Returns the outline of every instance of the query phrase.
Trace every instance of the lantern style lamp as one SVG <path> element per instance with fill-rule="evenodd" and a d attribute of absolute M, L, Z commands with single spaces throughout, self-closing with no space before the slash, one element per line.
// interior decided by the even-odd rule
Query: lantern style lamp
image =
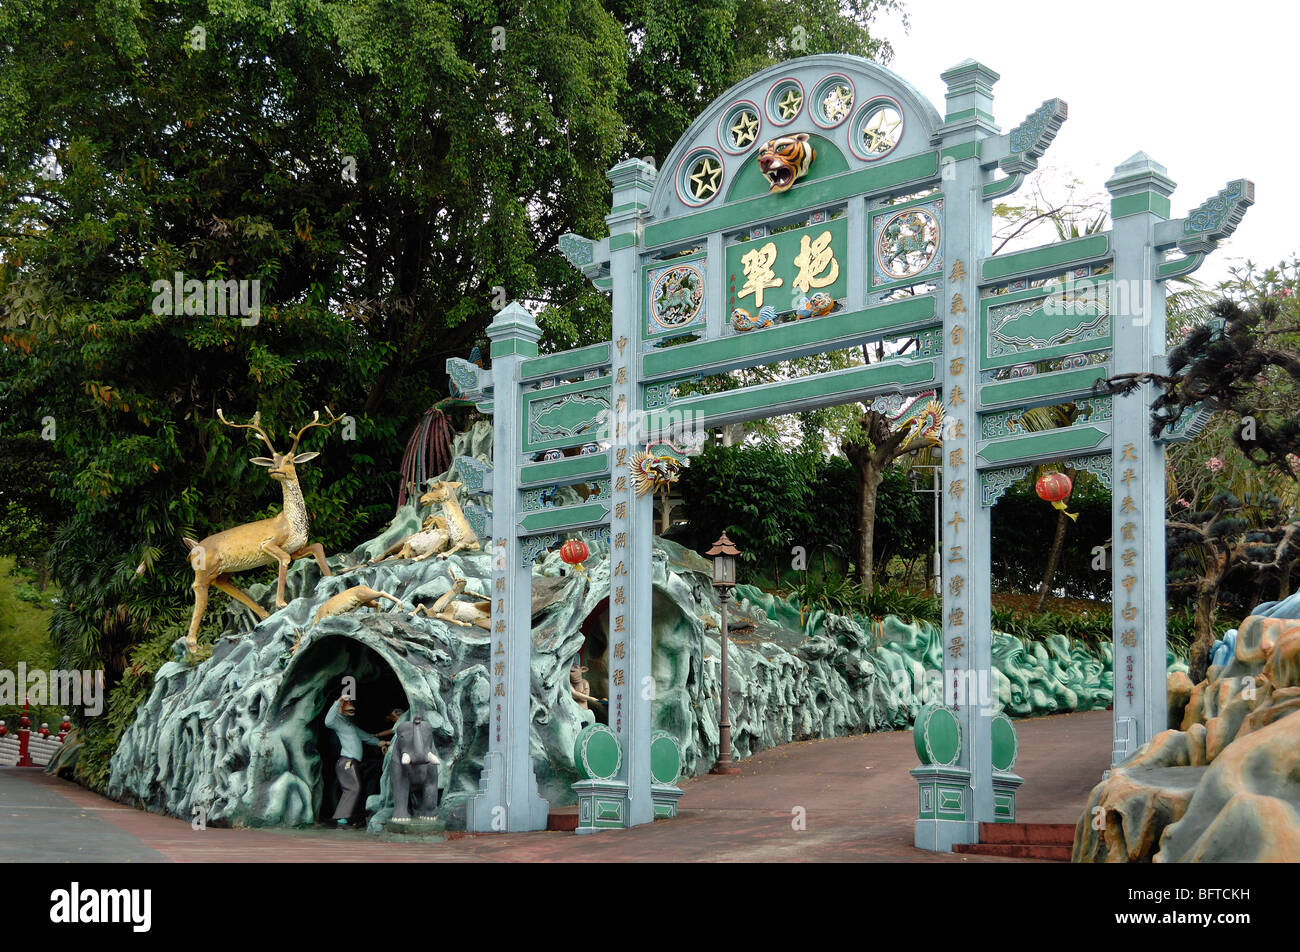
<path fill-rule="evenodd" d="M 729 595 L 729 590 L 736 585 L 735 572 L 736 557 L 740 552 L 724 533 L 714 545 L 706 554 L 713 558 L 713 585 L 721 592 L 726 591 Z"/>
<path fill-rule="evenodd" d="M 720 747 L 718 759 L 710 772 L 716 774 L 735 774 L 740 772 L 740 768 L 732 763 L 729 711 L 728 629 L 727 606 L 732 590 L 736 586 L 735 563 L 739 551 L 724 533 L 706 554 L 713 559 L 713 584 L 718 593 L 720 604 L 720 627 L 722 671 L 720 726 Z"/>

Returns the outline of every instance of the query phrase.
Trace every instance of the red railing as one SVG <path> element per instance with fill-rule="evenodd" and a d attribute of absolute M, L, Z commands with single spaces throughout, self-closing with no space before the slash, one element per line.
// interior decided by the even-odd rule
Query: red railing
<path fill-rule="evenodd" d="M 18 728 L 14 734 L 18 742 L 18 757 L 16 767 L 42 767 L 31 758 L 31 728 L 30 719 L 27 713 L 29 706 L 25 697 L 23 711 L 19 720 Z M 56 736 L 57 742 L 62 744 L 72 728 L 67 715 L 64 715 L 60 724 L 60 728 Z M 42 723 L 36 732 L 38 736 L 48 741 L 52 733 L 47 723 Z M 9 735 L 9 731 L 4 721 L 0 720 L 0 741 Z"/>

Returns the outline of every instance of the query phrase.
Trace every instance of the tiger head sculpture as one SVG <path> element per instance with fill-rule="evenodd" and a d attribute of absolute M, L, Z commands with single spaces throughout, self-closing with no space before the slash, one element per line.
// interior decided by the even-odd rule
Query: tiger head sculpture
<path fill-rule="evenodd" d="M 757 160 L 761 171 L 771 184 L 770 193 L 787 191 L 797 180 L 805 175 L 816 155 L 808 134 L 800 133 L 767 141 L 760 149 Z"/>

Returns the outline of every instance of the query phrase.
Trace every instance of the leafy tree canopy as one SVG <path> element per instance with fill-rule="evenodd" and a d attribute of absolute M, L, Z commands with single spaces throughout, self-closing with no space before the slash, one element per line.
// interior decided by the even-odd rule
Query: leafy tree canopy
<path fill-rule="evenodd" d="M 883 56 L 888 48 L 867 33 L 871 17 L 894 1 L 788 5 L 774 0 L 715 2 L 535 0 L 525 3 L 346 0 L 99 3 L 14 1 L 0 5 L 0 457 L 35 439 L 48 416 L 56 425 L 54 477 L 37 465 L 10 490 L 26 499 L 52 488 L 52 513 L 24 504 L 24 526 L 38 517 L 55 526 L 54 563 L 67 600 L 53 627 L 71 666 L 123 668 L 128 645 L 173 624 L 189 607 L 189 574 L 178 540 L 270 514 L 280 505 L 275 487 L 246 461 L 259 451 L 214 420 L 217 408 L 242 421 L 256 410 L 279 440 L 326 404 L 355 418 L 355 439 L 313 434 L 304 448 L 326 451 L 300 473 L 318 541 L 333 550 L 352 545 L 388 517 L 406 431 L 445 389 L 444 361 L 478 342 L 495 306 L 515 297 L 540 305 L 545 348 L 563 348 L 608 332 L 609 303 L 559 256 L 555 243 L 566 230 L 601 235 L 610 196 L 605 170 L 626 155 L 664 155 L 699 108 L 751 70 L 792 54 L 836 51 Z M 208 282 L 235 281 L 258 312 L 220 313 L 206 291 Z M 206 285 L 198 297 L 163 294 L 177 274 Z M 155 571 L 139 581 L 132 571 L 141 559 Z"/>

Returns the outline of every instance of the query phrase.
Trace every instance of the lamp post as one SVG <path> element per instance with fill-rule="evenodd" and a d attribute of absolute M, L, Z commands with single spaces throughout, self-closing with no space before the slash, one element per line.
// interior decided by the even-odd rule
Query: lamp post
<path fill-rule="evenodd" d="M 741 769 L 732 763 L 729 711 L 728 632 L 727 604 L 736 583 L 735 576 L 735 558 L 740 552 L 724 533 L 706 555 L 713 558 L 713 585 L 717 590 L 720 603 L 720 620 L 722 683 L 720 723 L 720 747 L 718 759 L 710 772 L 714 774 L 737 774 Z"/>
<path fill-rule="evenodd" d="M 914 492 L 933 495 L 934 547 L 931 582 L 936 595 L 939 591 L 941 586 L 940 553 L 940 474 L 941 470 L 939 466 L 914 466 L 909 469 L 908 474 Z M 928 469 L 932 471 L 932 481 L 929 489 L 920 489 L 919 469 Z"/>

